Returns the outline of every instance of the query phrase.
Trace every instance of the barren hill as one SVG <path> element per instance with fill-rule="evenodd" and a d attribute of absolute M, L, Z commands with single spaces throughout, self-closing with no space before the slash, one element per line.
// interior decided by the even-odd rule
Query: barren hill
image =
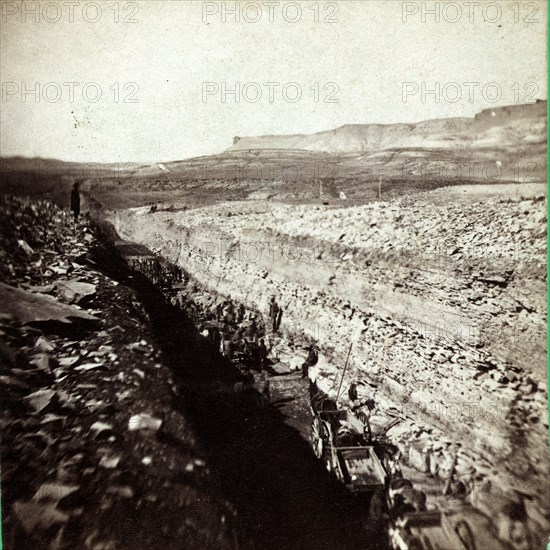
<path fill-rule="evenodd" d="M 5 192 L 34 195 L 40 190 L 39 194 L 65 204 L 70 184 L 76 179 L 87 179 L 85 187 L 102 204 L 113 207 L 140 205 L 183 200 L 194 204 L 233 200 L 260 199 L 282 201 L 345 201 L 346 205 L 361 204 L 378 198 L 380 178 L 382 196 L 386 198 L 453 185 L 499 183 L 531 184 L 546 181 L 546 122 L 547 101 L 483 110 L 473 118 L 435 119 L 412 124 L 349 124 L 333 130 L 311 134 L 235 138 L 233 146 L 218 154 L 172 161 L 146 164 L 124 163 L 118 165 L 70 163 L 46 159 L 0 158 L 0 187 Z"/>
<path fill-rule="evenodd" d="M 330 153 L 362 153 L 375 149 L 428 147 L 441 149 L 494 147 L 498 149 L 515 148 L 546 141 L 546 119 L 547 101 L 537 101 L 536 103 L 525 105 L 517 105 L 484 110 L 473 118 L 456 118 L 428 120 L 414 124 L 347 124 L 335 129 L 308 135 L 301 134 L 287 135 L 268 135 L 252 137 L 235 137 L 233 146 L 227 151 L 237 151 L 259 149 L 297 149 Z"/>

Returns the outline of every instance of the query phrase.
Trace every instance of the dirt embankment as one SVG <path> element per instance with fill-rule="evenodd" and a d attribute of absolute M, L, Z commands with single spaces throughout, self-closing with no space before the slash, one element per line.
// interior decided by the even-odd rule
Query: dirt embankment
<path fill-rule="evenodd" d="M 546 320 L 546 199 L 508 198 L 460 205 L 442 204 L 429 200 L 429 196 L 353 208 L 325 210 L 321 207 L 232 203 L 177 212 L 151 212 L 145 208 L 114 212 L 111 219 L 122 236 L 144 244 L 186 269 L 209 288 L 257 308 L 264 308 L 273 294 L 284 308 L 283 329 L 290 335 L 300 333 L 318 342 L 329 363 L 319 369 L 318 379 L 329 390 L 341 372 L 351 341 L 353 345 L 344 392 L 353 377 L 377 385 L 376 395 L 381 419 L 388 409 L 399 411 L 403 421 L 388 433 L 401 448 L 404 459 L 430 477 L 448 478 L 454 453 L 458 456 L 455 473 L 465 485 L 470 501 L 494 519 L 502 539 L 510 542 L 511 509 L 521 510 L 519 522 L 534 534 L 544 532 L 548 524 L 548 484 L 546 358 L 545 324 Z"/>
<path fill-rule="evenodd" d="M 210 346 L 183 309 L 172 305 L 160 288 L 167 287 L 129 268 L 125 258 L 157 259 L 145 247 L 122 241 L 105 224 L 98 235 L 83 221 L 76 231 L 68 214 L 50 203 L 1 197 L 0 210 L 3 215 L 1 275 L 10 285 L 0 285 L 1 306 L 0 387 L 3 404 L 2 474 L 4 546 L 11 548 L 114 550 L 128 548 L 287 548 L 385 548 L 383 541 L 366 538 L 360 525 L 368 508 L 368 499 L 353 498 L 328 473 L 299 433 L 287 424 L 288 419 L 282 407 L 290 400 L 275 388 L 272 406 L 259 402 L 255 391 L 236 393 L 229 390 L 242 374 Z M 179 291 L 198 304 L 215 298 L 194 280 L 176 276 Z M 167 266 L 166 273 L 174 275 L 173 266 Z"/>
<path fill-rule="evenodd" d="M 155 312 L 150 306 L 146 311 L 138 293 L 149 296 L 150 303 L 157 303 L 156 315 L 176 330 L 178 339 L 192 336 L 193 328 L 164 302 L 162 294 L 143 278 L 133 275 L 107 256 L 85 220 L 75 228 L 68 213 L 47 202 L 0 197 L 2 224 L 0 231 L 0 273 L 5 284 L 0 284 L 0 390 L 2 398 L 2 520 L 4 549 L 70 549 L 111 550 L 129 548 L 252 548 L 233 505 L 227 501 L 183 403 L 180 387 L 170 367 L 167 337 L 175 335 L 152 322 Z"/>

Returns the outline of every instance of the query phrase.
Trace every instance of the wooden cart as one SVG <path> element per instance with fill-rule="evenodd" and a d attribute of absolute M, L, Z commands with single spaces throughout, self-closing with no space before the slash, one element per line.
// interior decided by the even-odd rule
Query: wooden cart
<path fill-rule="evenodd" d="M 379 446 L 372 443 L 368 443 L 365 437 L 365 425 L 350 410 L 330 410 L 314 413 L 312 425 L 312 444 L 314 452 L 319 459 L 323 460 L 328 471 L 332 473 L 352 492 L 374 492 L 385 488 L 388 478 L 388 474 L 383 463 L 383 457 L 379 455 L 380 451 Z M 341 442 L 348 439 L 348 445 Z M 349 440 L 354 440 L 350 446 Z"/>

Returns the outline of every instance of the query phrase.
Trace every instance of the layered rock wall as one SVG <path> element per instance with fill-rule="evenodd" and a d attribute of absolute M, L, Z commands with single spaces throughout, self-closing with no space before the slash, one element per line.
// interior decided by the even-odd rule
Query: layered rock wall
<path fill-rule="evenodd" d="M 529 515 L 529 530 L 546 529 L 548 483 L 546 347 L 546 201 L 542 198 L 525 200 L 513 199 L 462 205 L 437 205 L 426 199 L 407 199 L 344 209 L 252 203 L 230 203 L 178 212 L 150 212 L 146 208 L 118 211 L 110 217 L 121 236 L 141 242 L 181 266 L 213 290 L 266 312 L 270 296 L 275 295 L 284 312 L 282 327 L 290 335 L 316 340 L 331 364 L 318 375 L 327 388 L 338 381 L 350 347 L 353 342 L 344 390 L 353 378 L 375 385 L 379 412 L 396 411 L 402 422 L 389 432 L 409 462 L 422 471 L 443 478 L 449 475 L 453 455 L 458 454 L 455 472 L 464 483 L 476 504 L 488 514 L 498 514 L 503 501 L 520 498 Z M 494 498 L 495 487 L 507 498 Z"/>

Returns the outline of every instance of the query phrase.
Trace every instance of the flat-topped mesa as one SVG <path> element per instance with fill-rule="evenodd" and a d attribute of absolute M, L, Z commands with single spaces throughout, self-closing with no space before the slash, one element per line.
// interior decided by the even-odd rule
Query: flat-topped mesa
<path fill-rule="evenodd" d="M 547 100 L 539 100 L 534 103 L 528 104 L 512 105 L 485 109 L 475 115 L 475 120 L 480 121 L 485 120 L 489 120 L 496 123 L 506 120 L 545 117 L 547 112 Z"/>
<path fill-rule="evenodd" d="M 376 149 L 405 149 L 425 147 L 449 150 L 456 148 L 486 148 L 490 146 L 501 149 L 525 145 L 525 141 L 528 137 L 531 143 L 541 141 L 546 138 L 546 122 L 547 100 L 539 100 L 535 103 L 485 109 L 472 118 L 462 117 L 428 120 L 415 123 L 377 124 L 346 124 L 335 129 L 309 134 L 269 135 L 238 137 L 233 138 L 233 144 L 227 151 L 238 151 L 260 149 L 278 149 L 312 151 L 331 153 L 359 153 Z"/>

